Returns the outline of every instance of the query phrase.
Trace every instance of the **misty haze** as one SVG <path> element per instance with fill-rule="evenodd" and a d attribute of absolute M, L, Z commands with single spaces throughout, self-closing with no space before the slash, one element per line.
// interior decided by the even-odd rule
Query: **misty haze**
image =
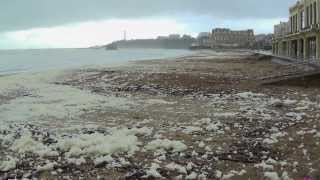
<path fill-rule="evenodd" d="M 127 180 L 152 179 L 195 180 L 316 180 L 320 179 L 320 0 L 271 0 L 267 1 L 251 0 L 172 0 L 138 0 L 54 0 L 1 0 L 0 5 L 0 179 L 26 179 L 62 180 L 84 179 Z"/>

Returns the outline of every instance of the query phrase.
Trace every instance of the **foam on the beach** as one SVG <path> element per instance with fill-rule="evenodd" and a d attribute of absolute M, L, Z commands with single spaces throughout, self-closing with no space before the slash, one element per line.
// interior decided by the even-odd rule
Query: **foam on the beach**
<path fill-rule="evenodd" d="M 82 114 L 99 110 L 101 111 L 106 108 L 121 109 L 128 109 L 133 103 L 130 99 L 126 98 L 111 96 L 103 96 L 91 93 L 91 92 L 68 86 L 60 85 L 54 83 L 60 74 L 57 72 L 50 72 L 46 73 L 20 74 L 0 78 L 0 90 L 1 94 L 6 95 L 12 99 L 4 104 L 0 104 L 0 119 L 9 122 L 32 122 L 42 123 L 46 120 L 51 118 L 58 119 L 75 119 L 82 115 Z"/>
<path fill-rule="evenodd" d="M 157 139 L 147 144 L 145 148 L 148 150 L 159 150 L 163 151 L 168 150 L 172 150 L 174 152 L 181 152 L 186 150 L 187 148 L 187 147 L 183 142 L 179 141 L 170 140 L 166 139 Z"/>

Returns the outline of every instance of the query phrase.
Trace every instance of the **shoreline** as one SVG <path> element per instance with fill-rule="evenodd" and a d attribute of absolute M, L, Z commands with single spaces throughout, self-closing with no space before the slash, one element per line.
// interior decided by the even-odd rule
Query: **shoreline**
<path fill-rule="evenodd" d="M 98 66 L 102 65 L 107 66 L 115 66 L 120 65 L 132 60 L 146 59 L 157 58 L 163 58 L 187 54 L 191 52 L 187 51 L 181 50 L 166 50 L 152 49 L 147 51 L 141 50 L 121 50 L 117 51 L 109 52 L 103 49 L 98 50 L 86 49 L 49 49 L 45 50 L 16 51 L 10 52 L 4 51 L 4 53 L 0 53 L 0 59 L 3 59 L 3 61 L 0 65 L 4 65 L 3 71 L 7 73 L 21 71 L 28 72 L 32 72 L 47 71 L 53 69 L 74 69 L 81 68 L 87 66 Z"/>
<path fill-rule="evenodd" d="M 268 57 L 246 52 L 225 52 L 209 54 L 201 52 L 197 55 L 162 60 L 136 61 L 117 68 L 94 68 L 75 70 L 67 74 L 61 79 L 48 82 L 37 76 L 42 81 L 35 81 L 34 77 L 28 80 L 22 95 L 8 100 L 4 105 L 0 103 L 0 119 L 4 116 L 16 119 L 9 129 L 4 123 L 0 128 L 0 161 L 0 177 L 9 178 L 15 176 L 33 178 L 73 179 L 73 177 L 115 179 L 172 179 L 176 178 L 213 179 L 227 178 L 242 179 L 263 179 L 268 173 L 284 178 L 300 179 L 307 175 L 318 175 L 320 145 L 318 141 L 320 137 L 320 125 L 318 121 L 320 108 L 319 86 L 306 88 L 301 85 L 292 86 L 285 81 L 280 85 L 263 85 L 264 79 L 299 72 L 304 73 L 305 68 L 273 63 Z M 23 112 L 24 121 L 20 121 L 19 113 L 12 116 L 16 112 Z"/>

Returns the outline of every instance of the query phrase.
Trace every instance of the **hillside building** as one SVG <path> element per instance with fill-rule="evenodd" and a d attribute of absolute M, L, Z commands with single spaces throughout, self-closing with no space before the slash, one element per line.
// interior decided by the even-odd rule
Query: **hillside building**
<path fill-rule="evenodd" d="M 249 30 L 245 30 L 235 31 L 229 29 L 223 28 L 217 28 L 212 30 L 211 38 L 212 42 L 211 43 L 212 48 L 247 48 L 252 47 L 253 44 L 255 39 L 254 35 L 254 31 L 250 29 Z"/>

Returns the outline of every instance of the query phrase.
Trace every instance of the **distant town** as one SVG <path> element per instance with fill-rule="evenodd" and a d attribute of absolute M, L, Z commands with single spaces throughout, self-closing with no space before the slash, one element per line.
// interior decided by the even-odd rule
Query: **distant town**
<path fill-rule="evenodd" d="M 250 29 L 244 30 L 233 30 L 225 28 L 216 28 L 209 32 L 200 32 L 197 37 L 193 37 L 189 35 L 172 34 L 168 36 L 159 36 L 155 39 L 144 39 L 124 40 L 116 41 L 103 47 L 111 49 L 118 48 L 154 48 L 177 49 L 222 49 L 238 48 L 251 49 L 257 49 L 272 50 L 272 42 L 273 34 L 263 34 L 255 35 L 254 30 Z"/>
<path fill-rule="evenodd" d="M 209 32 L 200 32 L 196 38 L 189 35 L 172 34 L 168 36 L 159 36 L 155 39 L 145 39 L 123 40 L 117 41 L 103 47 L 108 49 L 121 48 L 154 48 L 177 49 L 246 49 L 265 50 L 272 51 L 274 56 L 285 58 L 292 60 L 301 60 L 310 62 L 314 62 L 320 58 L 320 36 L 319 32 L 320 26 L 320 12 L 318 9 L 320 5 L 319 0 L 299 0 L 294 5 L 289 8 L 289 12 L 290 16 L 286 22 L 281 22 L 274 26 L 274 33 L 266 34 L 260 34 L 256 35 L 253 29 L 237 30 L 233 30 L 226 28 L 216 28 Z"/>
<path fill-rule="evenodd" d="M 289 16 L 287 21 L 281 21 L 273 27 L 273 33 L 265 34 L 255 34 L 254 29 L 248 29 L 236 30 L 222 27 L 216 28 L 206 32 L 201 32 L 195 37 L 187 34 L 183 35 L 177 34 L 171 34 L 167 36 L 159 36 L 154 39 L 137 39 L 127 40 L 125 36 L 123 40 L 113 42 L 107 45 L 95 47 L 93 48 L 104 48 L 108 50 L 114 50 L 120 48 L 150 48 L 173 49 L 184 49 L 199 50 L 203 49 L 222 50 L 249 50 L 264 55 L 272 56 L 279 59 L 297 63 L 306 63 L 317 66 L 319 65 L 320 53 L 320 0 L 296 0 L 298 1 L 288 8 L 288 12 Z"/>

